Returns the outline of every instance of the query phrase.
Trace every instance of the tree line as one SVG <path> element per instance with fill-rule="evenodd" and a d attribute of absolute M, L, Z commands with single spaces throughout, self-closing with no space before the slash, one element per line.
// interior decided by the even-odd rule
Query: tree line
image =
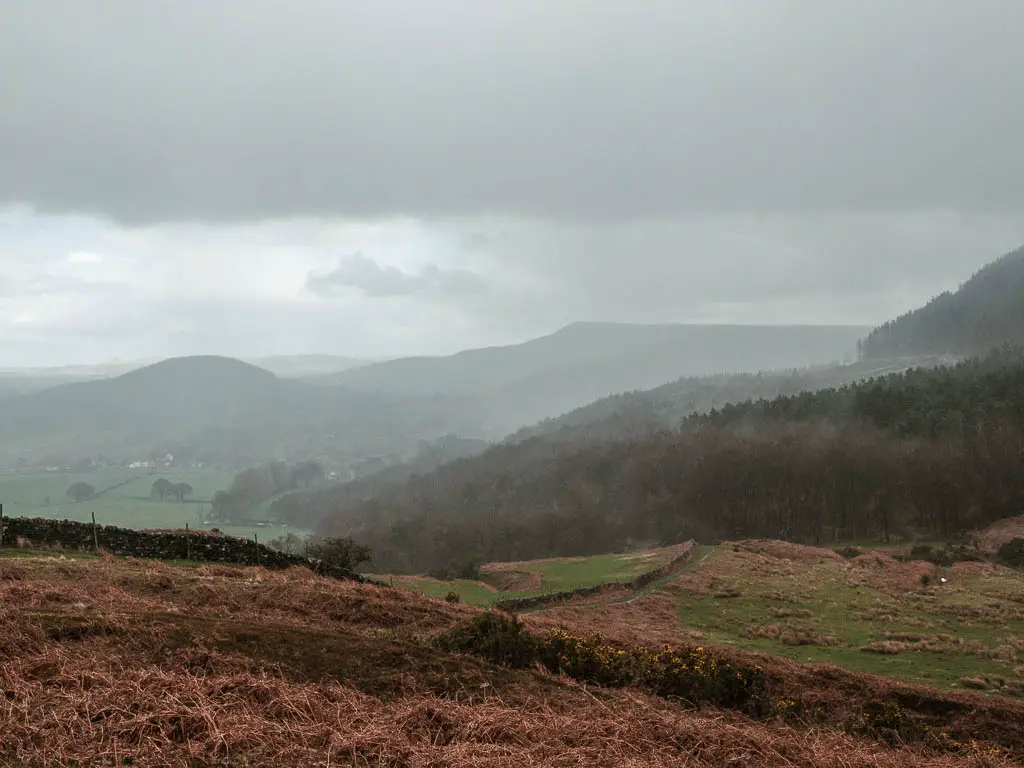
<path fill-rule="evenodd" d="M 212 499 L 211 519 L 221 521 L 242 520 L 248 517 L 253 507 L 288 492 L 303 488 L 311 488 L 326 479 L 326 471 L 322 464 L 314 460 L 306 460 L 293 465 L 280 461 L 274 461 L 244 470 L 236 474 L 229 489 L 217 492 Z"/>

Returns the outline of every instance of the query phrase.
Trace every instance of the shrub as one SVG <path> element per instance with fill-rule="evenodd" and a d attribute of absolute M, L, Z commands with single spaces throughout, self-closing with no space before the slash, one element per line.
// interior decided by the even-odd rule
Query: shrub
<path fill-rule="evenodd" d="M 646 647 L 617 647 L 604 642 L 599 636 L 579 637 L 559 629 L 540 639 L 529 634 L 517 619 L 486 612 L 466 625 L 441 636 L 435 643 L 444 650 L 476 654 L 494 662 L 514 667 L 529 667 L 539 662 L 551 672 L 594 684 L 608 686 L 635 685 L 662 696 L 682 699 L 693 704 L 708 703 L 756 715 L 766 714 L 770 709 L 765 675 L 760 668 L 738 666 L 702 647 L 653 650 Z"/>
<path fill-rule="evenodd" d="M 461 602 L 461 598 L 459 593 L 454 591 L 449 591 L 445 597 L 445 601 L 452 604 L 457 604 Z"/>
<path fill-rule="evenodd" d="M 998 551 L 998 559 L 1006 565 L 1013 567 L 1024 567 L 1024 538 L 1015 538 L 1010 541 L 1003 544 Z"/>
<path fill-rule="evenodd" d="M 430 577 L 445 581 L 450 581 L 458 579 L 478 580 L 480 573 L 480 569 L 486 560 L 482 557 L 477 555 L 465 555 L 454 559 L 442 566 L 431 569 L 428 573 Z"/>
<path fill-rule="evenodd" d="M 915 545 L 910 552 L 911 557 L 916 560 L 930 561 L 934 555 L 932 546 L 928 545 Z"/>
<path fill-rule="evenodd" d="M 909 559 L 925 561 L 941 567 L 948 567 L 957 562 L 976 562 L 984 559 L 980 553 L 962 544 L 953 544 L 940 549 L 936 549 L 929 545 L 916 545 L 910 551 Z"/>
<path fill-rule="evenodd" d="M 918 740 L 922 738 L 923 732 L 920 726 L 894 701 L 882 701 L 877 698 L 866 701 L 862 709 L 862 725 L 867 732 L 891 744 L 904 743 Z"/>
<path fill-rule="evenodd" d="M 538 660 L 538 641 L 526 631 L 521 622 L 517 619 L 499 614 L 488 612 L 475 617 L 469 624 L 459 627 L 437 638 L 436 643 L 438 647 L 449 652 L 468 653 L 483 657 L 493 662 L 516 668 L 532 666 Z"/>
<path fill-rule="evenodd" d="M 931 581 L 931 577 L 929 573 L 925 573 L 921 575 L 920 580 L 922 586 L 927 587 Z"/>
<path fill-rule="evenodd" d="M 337 568 L 351 570 L 360 564 L 367 561 L 371 558 L 371 551 L 368 547 L 355 543 L 351 538 L 332 538 L 328 537 L 308 542 L 306 546 L 306 556 L 330 566 Z"/>
<path fill-rule="evenodd" d="M 852 559 L 859 556 L 863 553 L 859 548 L 852 546 L 847 546 L 842 548 L 838 548 L 833 551 L 847 559 Z"/>

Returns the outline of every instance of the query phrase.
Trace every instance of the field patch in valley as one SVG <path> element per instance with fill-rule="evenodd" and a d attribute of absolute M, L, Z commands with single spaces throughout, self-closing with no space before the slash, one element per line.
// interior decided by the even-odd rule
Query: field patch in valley
<path fill-rule="evenodd" d="M 634 552 L 599 555 L 584 557 L 551 558 L 531 561 L 488 563 L 481 567 L 479 580 L 464 580 L 442 581 L 424 576 L 373 576 L 398 587 L 434 597 L 444 597 L 451 592 L 457 593 L 462 601 L 478 606 L 488 606 L 500 600 L 562 592 L 599 585 L 629 582 L 641 575 L 666 565 L 683 552 L 680 545 Z"/>
<path fill-rule="evenodd" d="M 207 468 L 183 470 L 128 469 L 119 468 L 83 473 L 45 472 L 0 474 L 0 501 L 4 506 L 4 515 L 90 522 L 93 514 L 99 524 L 136 529 L 183 529 L 187 522 L 191 528 L 218 527 L 226 534 L 251 538 L 256 531 L 261 540 L 275 538 L 290 532 L 303 536 L 306 531 L 282 526 L 275 526 L 264 531 L 248 526 L 235 526 L 208 522 L 212 498 L 216 492 L 230 487 L 234 476 L 229 472 Z M 160 476 L 173 483 L 188 483 L 195 492 L 183 502 L 172 499 L 161 500 L 150 497 L 152 484 Z M 77 482 L 86 482 L 97 490 L 97 496 L 86 501 L 74 502 L 65 495 L 68 489 Z"/>

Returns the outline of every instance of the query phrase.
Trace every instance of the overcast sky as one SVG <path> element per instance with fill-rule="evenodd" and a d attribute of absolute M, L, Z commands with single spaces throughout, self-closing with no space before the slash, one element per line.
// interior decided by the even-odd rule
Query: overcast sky
<path fill-rule="evenodd" d="M 243 355 L 314 351 L 363 356 L 442 352 L 540 335 L 572 321 L 875 323 L 916 306 L 1024 241 L 1024 45 L 1024 4 L 1018 0 L 704 0 L 396 0 L 215 3 L 208 0 L 0 0 L 0 368 L 210 352 Z"/>

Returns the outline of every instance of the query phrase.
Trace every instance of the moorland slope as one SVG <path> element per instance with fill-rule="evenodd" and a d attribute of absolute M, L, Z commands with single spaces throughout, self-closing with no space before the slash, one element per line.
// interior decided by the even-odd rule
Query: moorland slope
<path fill-rule="evenodd" d="M 638 689 L 592 685 L 533 669 L 516 669 L 475 656 L 441 650 L 433 638 L 463 626 L 481 614 L 473 609 L 383 588 L 321 579 L 303 571 L 272 572 L 223 566 L 183 567 L 140 561 L 62 558 L 0 558 L 0 687 L 5 693 L 0 710 L 0 760 L 13 765 L 83 764 L 254 765 L 533 766 L 818 766 L 1008 766 L 1023 743 L 1011 723 L 1021 723 L 1024 707 L 971 694 L 941 694 L 925 687 L 894 687 L 884 680 L 808 667 L 801 679 L 783 667 L 766 667 L 770 697 L 796 697 L 792 684 L 845 690 L 844 706 L 818 725 L 778 716 L 750 718 L 722 708 L 693 707 Z M 901 747 L 880 744 L 880 731 L 866 730 L 860 708 L 871 699 L 901 697 L 904 716 L 941 724 L 948 738 Z"/>

